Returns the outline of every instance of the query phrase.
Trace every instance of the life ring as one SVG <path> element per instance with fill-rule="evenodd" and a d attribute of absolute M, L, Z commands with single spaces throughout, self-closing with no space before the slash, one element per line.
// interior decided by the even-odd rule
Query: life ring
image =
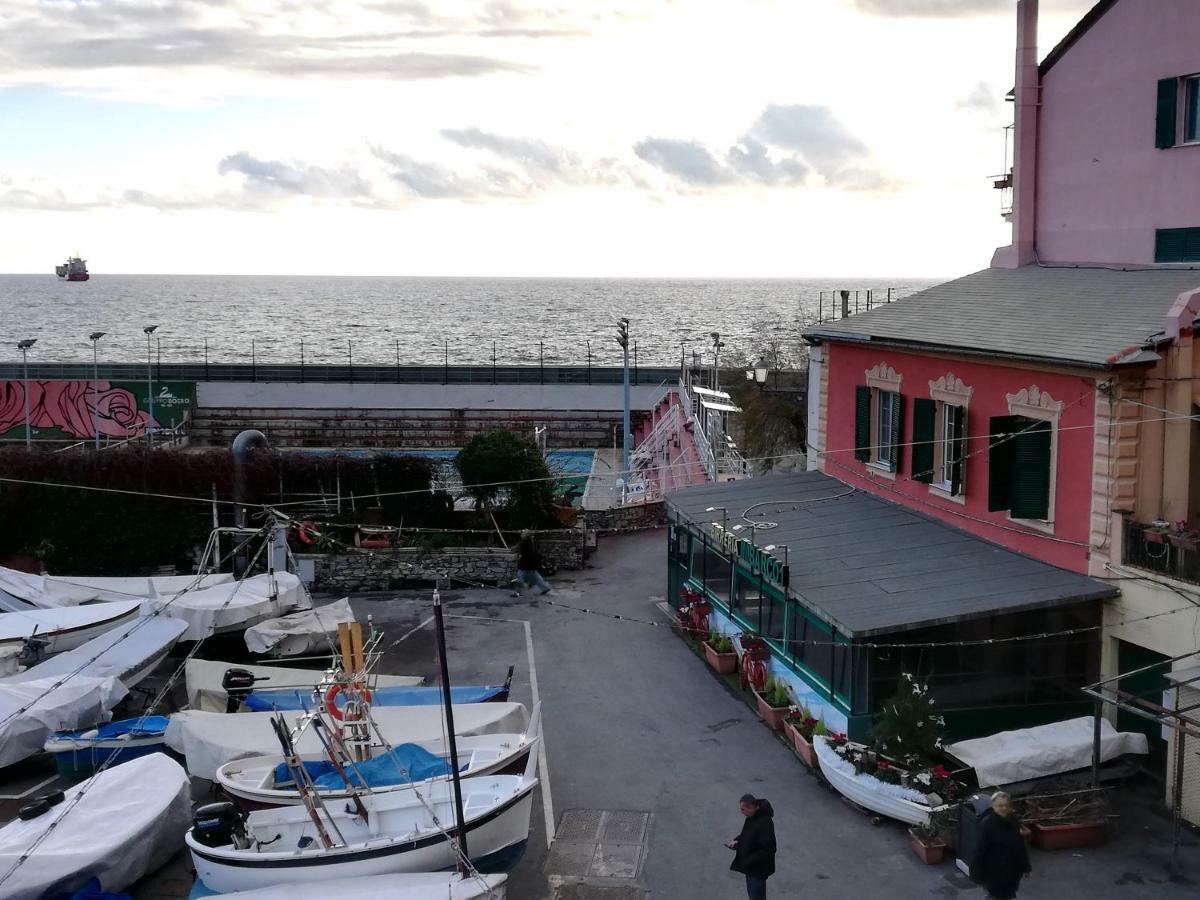
<path fill-rule="evenodd" d="M 319 535 L 313 522 L 307 520 L 300 522 L 297 526 L 297 538 L 302 543 L 311 546 L 317 544 Z"/>
<path fill-rule="evenodd" d="M 325 694 L 325 702 L 330 715 L 340 723 L 343 719 L 343 712 L 336 704 L 336 697 L 347 687 L 351 687 L 369 704 L 373 698 L 370 691 L 365 685 L 357 684 L 350 686 L 341 681 L 331 685 Z"/>

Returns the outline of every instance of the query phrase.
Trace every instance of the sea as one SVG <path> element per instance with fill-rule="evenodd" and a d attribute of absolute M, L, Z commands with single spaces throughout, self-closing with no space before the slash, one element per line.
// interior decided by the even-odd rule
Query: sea
<path fill-rule="evenodd" d="M 146 326 L 157 325 L 149 351 L 162 362 L 246 362 L 252 356 L 263 365 L 298 363 L 302 352 L 308 364 L 409 364 L 492 365 L 555 365 L 610 365 L 620 363 L 615 324 L 622 317 L 629 319 L 631 341 L 640 365 L 673 365 L 695 351 L 711 362 L 713 332 L 720 334 L 723 362 L 751 361 L 774 345 L 786 357 L 806 325 L 829 315 L 835 290 L 850 290 L 852 307 L 901 297 L 934 283 L 932 279 L 857 279 L 733 280 L 395 277 L 331 277 L 111 275 L 97 273 L 86 283 L 68 283 L 52 275 L 0 275 L 0 360 L 18 360 L 17 340 L 36 338 L 29 362 L 92 361 L 91 332 L 104 331 L 98 350 L 100 361 L 129 362 L 147 359 Z"/>

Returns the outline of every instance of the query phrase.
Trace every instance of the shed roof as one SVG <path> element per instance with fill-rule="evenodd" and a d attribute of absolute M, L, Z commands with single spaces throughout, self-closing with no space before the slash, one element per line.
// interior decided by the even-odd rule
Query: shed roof
<path fill-rule="evenodd" d="M 956 350 L 1042 361 L 1065 362 L 1088 367 L 1109 368 L 1115 356 L 1132 347 L 1141 347 L 1164 331 L 1166 316 L 1181 293 L 1200 288 L 1200 269 L 1119 269 L 1027 266 L 1015 269 L 990 268 L 931 288 L 843 320 L 820 324 L 806 330 L 805 335 L 813 339 L 902 345 L 937 350 Z"/>
<path fill-rule="evenodd" d="M 677 516 L 703 528 L 720 516 L 706 509 L 724 506 L 732 524 L 740 523 L 745 510 L 753 522 L 776 522 L 777 527 L 757 531 L 759 545 L 787 545 L 791 593 L 815 614 L 848 636 L 862 638 L 971 619 L 1113 597 L 1118 591 L 1112 586 L 1005 549 L 936 520 L 816 472 L 698 485 L 670 494 L 666 500 Z"/>

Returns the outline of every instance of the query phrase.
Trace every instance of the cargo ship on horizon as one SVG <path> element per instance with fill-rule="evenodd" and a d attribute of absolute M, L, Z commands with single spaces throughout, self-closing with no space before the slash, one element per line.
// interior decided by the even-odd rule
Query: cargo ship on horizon
<path fill-rule="evenodd" d="M 61 265 L 56 266 L 55 270 L 58 277 L 72 282 L 87 281 L 90 277 L 85 260 L 77 256 L 73 256 L 68 258 L 67 262 Z"/>

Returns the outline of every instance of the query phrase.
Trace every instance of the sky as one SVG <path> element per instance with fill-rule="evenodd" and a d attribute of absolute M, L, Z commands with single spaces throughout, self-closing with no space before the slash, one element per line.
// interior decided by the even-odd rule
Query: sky
<path fill-rule="evenodd" d="M 94 273 L 699 277 L 949 277 L 982 268 L 1010 234 L 989 179 L 1003 168 L 1015 39 L 1014 0 L 368 0 L 5 0 L 0 9 L 0 272 L 42 272 L 78 251 Z M 1043 0 L 1039 42 L 1043 56 L 1089 8 L 1092 0 Z"/>

